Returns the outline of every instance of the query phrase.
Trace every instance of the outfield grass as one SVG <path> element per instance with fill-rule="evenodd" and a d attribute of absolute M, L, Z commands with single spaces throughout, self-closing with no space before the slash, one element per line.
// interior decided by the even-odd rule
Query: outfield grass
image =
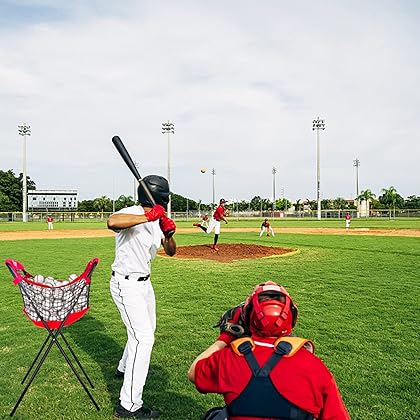
<path fill-rule="evenodd" d="M 250 243 L 298 248 L 300 252 L 292 256 L 236 262 L 228 264 L 158 257 L 154 262 L 153 279 L 157 300 L 158 324 L 150 371 L 145 391 L 145 403 L 163 411 L 163 419 L 198 419 L 207 408 L 222 401 L 219 396 L 198 394 L 186 378 L 187 369 L 196 355 L 209 345 L 218 334 L 212 327 L 226 309 L 241 302 L 257 282 L 272 279 L 286 286 L 299 307 L 299 319 L 295 331 L 298 335 L 315 340 L 316 352 L 327 364 L 335 376 L 352 419 L 417 419 L 420 411 L 419 395 L 420 363 L 418 342 L 420 326 L 419 305 L 420 239 L 396 237 L 303 235 L 280 234 L 273 238 L 260 237 L 255 233 L 232 233 L 222 230 L 220 242 Z M 58 278 L 81 272 L 89 258 L 97 256 L 100 262 L 94 274 L 91 292 L 91 312 L 65 331 L 96 386 L 92 393 L 102 408 L 98 414 L 57 350 L 53 350 L 15 415 L 15 419 L 109 419 L 115 402 L 118 398 L 120 383 L 113 374 L 125 342 L 125 331 L 108 290 L 110 267 L 114 254 L 114 238 L 14 241 L 0 241 L 0 259 L 13 258 L 21 261 L 32 274 L 51 275 Z M 0 418 L 7 418 L 22 389 L 20 381 L 45 337 L 45 331 L 34 327 L 21 313 L 21 296 L 3 264 L 0 271 Z M 196 232 L 176 236 L 178 245 L 209 243 L 212 237 Z"/>

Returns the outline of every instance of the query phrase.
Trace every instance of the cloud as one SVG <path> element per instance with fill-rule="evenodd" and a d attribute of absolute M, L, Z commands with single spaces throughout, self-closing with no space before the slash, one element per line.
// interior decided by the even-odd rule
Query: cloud
<path fill-rule="evenodd" d="M 175 134 L 171 139 L 173 191 L 197 200 L 211 201 L 211 176 L 199 174 L 199 167 L 216 168 L 217 195 L 249 199 L 256 195 L 272 197 L 272 166 L 277 168 L 277 196 L 281 190 L 291 199 L 314 198 L 316 193 L 316 138 L 311 121 L 319 115 L 327 120 L 327 129 L 321 135 L 321 187 L 323 197 L 353 197 L 355 193 L 353 159 L 360 158 L 360 185 L 377 193 L 382 188 L 393 184 L 402 195 L 419 194 L 416 167 L 420 152 L 418 144 L 420 94 L 418 89 L 419 57 L 417 44 L 419 8 L 412 2 L 353 2 L 347 5 L 325 2 L 321 4 L 268 1 L 256 7 L 254 2 L 109 2 L 104 1 L 84 2 L 9 2 L 3 20 L 14 21 L 0 29 L 0 114 L 1 167 L 20 169 L 21 151 L 16 126 L 24 121 L 32 125 L 32 135 L 28 143 L 28 171 L 40 187 L 47 188 L 76 188 L 83 199 L 103 195 L 132 193 L 132 180 L 109 140 L 114 134 L 120 135 L 145 174 L 155 172 L 166 175 L 167 159 L 167 137 L 161 134 L 161 123 L 169 119 L 175 124 Z"/>

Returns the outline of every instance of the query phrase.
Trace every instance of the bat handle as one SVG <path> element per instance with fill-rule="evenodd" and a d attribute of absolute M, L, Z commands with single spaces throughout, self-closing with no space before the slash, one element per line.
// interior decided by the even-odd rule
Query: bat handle
<path fill-rule="evenodd" d="M 154 199 L 149 189 L 143 179 L 140 177 L 138 180 L 139 183 L 142 187 L 149 201 L 154 205 L 156 204 Z"/>

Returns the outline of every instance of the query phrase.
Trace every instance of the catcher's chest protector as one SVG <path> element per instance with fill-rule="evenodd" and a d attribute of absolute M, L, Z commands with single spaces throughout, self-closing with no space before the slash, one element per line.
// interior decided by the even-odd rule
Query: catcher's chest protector
<path fill-rule="evenodd" d="M 248 338 L 235 348 L 244 356 L 253 374 L 250 381 L 240 395 L 228 405 L 228 411 L 230 416 L 259 417 L 288 420 L 313 420 L 313 416 L 293 404 L 284 398 L 274 386 L 269 376 L 272 370 L 280 360 L 283 355 L 288 355 L 291 351 L 295 352 L 292 345 L 286 341 L 277 340 L 273 354 L 263 367 L 260 367 L 253 353 L 253 343 L 250 345 L 251 338 Z"/>

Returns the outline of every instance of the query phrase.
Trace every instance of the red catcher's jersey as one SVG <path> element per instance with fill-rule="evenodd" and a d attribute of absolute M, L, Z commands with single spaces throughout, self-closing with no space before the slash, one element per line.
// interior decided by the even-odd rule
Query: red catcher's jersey
<path fill-rule="evenodd" d="M 224 207 L 220 205 L 219 205 L 215 211 L 213 215 L 213 218 L 217 221 L 221 221 L 223 219 L 224 215 Z"/>
<path fill-rule="evenodd" d="M 270 377 L 276 389 L 288 400 L 305 411 L 312 413 L 317 419 L 322 420 L 332 419 L 337 420 L 351 420 L 343 402 L 333 376 L 321 360 L 302 347 L 293 357 L 283 357 L 272 370 Z M 229 346 L 198 362 L 195 368 L 195 385 L 199 392 L 206 393 L 214 393 L 223 394 L 226 405 L 234 400 L 244 390 L 251 378 L 252 374 L 244 356 L 237 356 Z M 254 354 L 261 367 L 273 353 L 273 348 L 257 345 Z M 232 420 L 251 420 L 249 417 L 231 417 Z M 258 337 L 258 341 L 269 341 Z M 257 420 L 254 416 L 252 420 Z"/>

